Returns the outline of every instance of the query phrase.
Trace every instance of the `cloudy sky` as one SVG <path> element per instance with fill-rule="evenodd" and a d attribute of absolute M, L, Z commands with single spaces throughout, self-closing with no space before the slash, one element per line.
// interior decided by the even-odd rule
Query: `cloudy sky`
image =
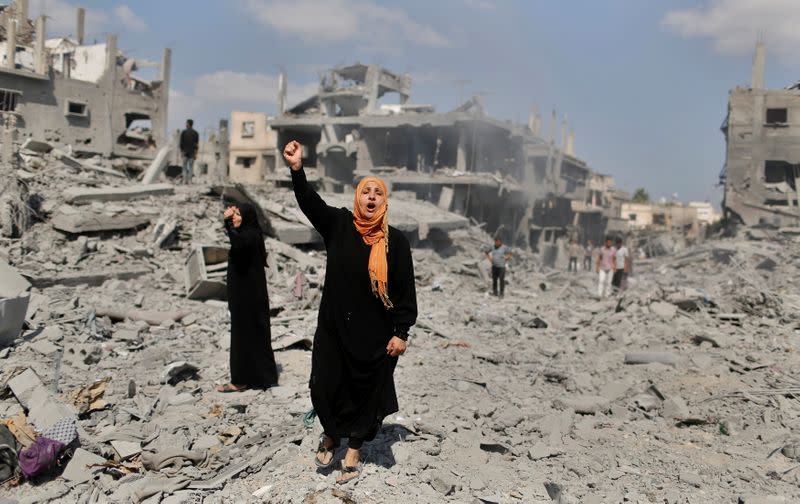
<path fill-rule="evenodd" d="M 274 113 L 278 73 L 284 68 L 289 77 L 289 102 L 297 101 L 315 90 L 319 69 L 356 62 L 381 64 L 395 71 L 413 74 L 412 101 L 435 105 L 440 112 L 454 108 L 462 97 L 482 93 L 488 113 L 496 117 L 524 121 L 533 106 L 547 117 L 554 108 L 560 117 L 566 115 L 576 135 L 576 153 L 598 171 L 616 176 L 618 186 L 630 190 L 644 186 L 654 198 L 676 195 L 681 199 L 719 201 L 721 193 L 715 182 L 724 161 L 724 138 L 718 129 L 726 113 L 728 89 L 749 83 L 754 41 L 764 31 L 767 45 L 766 85 L 779 88 L 800 79 L 800 0 L 667 0 L 653 3 L 639 0 L 435 0 L 386 1 L 382 0 L 147 0 L 133 1 L 87 0 L 87 39 L 104 40 L 107 33 L 118 33 L 120 47 L 131 56 L 159 61 L 163 46 L 173 50 L 170 126 L 179 127 L 185 117 L 193 117 L 200 129 L 212 126 L 234 109 Z M 29 0 L 33 11 L 47 10 L 50 34 L 71 34 L 74 30 L 74 7 L 80 4 L 71 0 Z"/>

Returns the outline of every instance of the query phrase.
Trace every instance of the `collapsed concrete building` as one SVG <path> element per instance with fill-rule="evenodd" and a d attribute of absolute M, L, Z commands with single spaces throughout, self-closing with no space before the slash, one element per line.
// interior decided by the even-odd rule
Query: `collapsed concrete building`
<path fill-rule="evenodd" d="M 800 218 L 800 125 L 800 82 L 781 90 L 764 89 L 764 67 L 765 55 L 763 41 L 758 41 L 756 48 L 752 71 L 751 86 L 744 87 L 739 86 L 730 91 L 727 115 L 721 127 L 727 143 L 725 165 L 721 174 L 721 181 L 725 186 L 724 200 L 723 204 L 725 216 L 749 226 L 761 224 L 780 226 L 795 226 Z"/>
<path fill-rule="evenodd" d="M 75 36 L 46 39 L 46 15 L 39 16 L 35 21 L 28 19 L 28 0 L 17 0 L 0 8 L 0 119 L 6 128 L 14 128 L 20 136 L 72 147 L 73 153 L 80 154 L 152 159 L 167 140 L 167 117 L 171 55 L 170 49 L 165 49 L 160 63 L 134 59 L 121 53 L 115 35 L 109 35 L 104 43 L 84 44 L 85 11 L 77 8 Z M 158 77 L 150 81 L 137 77 L 136 71 L 146 67 L 154 67 Z"/>
<path fill-rule="evenodd" d="M 532 114 L 526 126 L 498 120 L 486 115 L 479 97 L 474 97 L 450 112 L 438 113 L 432 105 L 410 103 L 411 76 L 397 74 L 375 65 L 354 64 L 329 70 L 320 79 L 319 91 L 288 110 L 284 106 L 286 99 L 285 85 L 279 89 L 279 116 L 270 120 L 267 130 L 262 131 L 261 118 L 232 116 L 231 161 L 230 175 L 236 180 L 253 183 L 257 179 L 288 183 L 288 178 L 276 161 L 275 149 L 265 149 L 242 156 L 234 155 L 234 145 L 247 145 L 248 138 L 236 138 L 236 131 L 251 137 L 273 138 L 277 148 L 294 138 L 303 143 L 305 167 L 312 169 L 323 187 L 331 191 L 340 191 L 368 174 L 378 174 L 390 183 L 394 191 L 411 191 L 419 198 L 437 203 L 440 208 L 461 214 L 486 224 L 486 229 L 509 241 L 538 250 L 555 247 L 556 241 L 570 235 L 583 239 L 599 240 L 605 232 L 609 218 L 615 218 L 607 210 L 611 202 L 609 178 L 595 177 L 588 165 L 574 154 L 574 134 L 562 123 L 559 148 L 556 144 L 556 116 L 552 115 L 549 141 L 540 136 L 542 121 L 538 114 Z M 387 103 L 390 96 L 398 97 L 397 103 Z"/>

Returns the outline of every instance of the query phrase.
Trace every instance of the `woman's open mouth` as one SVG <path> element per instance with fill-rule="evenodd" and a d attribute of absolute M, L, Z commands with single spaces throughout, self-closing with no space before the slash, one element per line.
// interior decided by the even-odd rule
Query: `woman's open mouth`
<path fill-rule="evenodd" d="M 374 211 L 376 207 L 375 203 L 369 203 L 367 204 L 367 208 L 370 212 Z"/>

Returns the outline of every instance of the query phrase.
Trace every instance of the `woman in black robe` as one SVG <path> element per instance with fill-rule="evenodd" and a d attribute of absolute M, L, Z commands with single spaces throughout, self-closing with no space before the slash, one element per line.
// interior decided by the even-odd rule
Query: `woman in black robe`
<path fill-rule="evenodd" d="M 268 388 L 277 384 L 278 375 L 271 344 L 268 291 L 264 269 L 266 265 L 266 252 L 263 235 L 259 226 L 255 210 L 249 203 L 226 209 L 224 223 L 231 245 L 228 259 L 227 278 L 227 293 L 231 322 L 230 364 L 231 378 L 230 382 L 217 388 L 218 392 L 233 392 L 253 388 Z"/>
<path fill-rule="evenodd" d="M 284 156 L 290 166 L 294 192 L 300 208 L 323 238 L 327 253 L 326 273 L 313 347 L 310 386 L 312 403 L 324 430 L 315 460 L 318 467 L 329 467 L 333 462 L 333 453 L 341 438 L 348 437 L 348 448 L 337 483 L 347 482 L 359 475 L 359 450 L 363 442 L 374 439 L 384 417 L 398 410 L 393 374 L 399 355 L 404 354 L 409 329 L 416 322 L 417 310 L 413 266 L 410 244 L 401 231 L 382 222 L 389 239 L 371 246 L 366 243 L 367 238 L 359 229 L 359 209 L 373 216 L 377 205 L 385 211 L 386 188 L 382 181 L 373 178 L 377 183 L 357 192 L 354 213 L 347 209 L 328 206 L 308 183 L 301 162 L 301 146 L 295 140 L 286 146 Z M 372 249 L 382 245 L 384 278 L 382 289 L 374 276 Z"/>

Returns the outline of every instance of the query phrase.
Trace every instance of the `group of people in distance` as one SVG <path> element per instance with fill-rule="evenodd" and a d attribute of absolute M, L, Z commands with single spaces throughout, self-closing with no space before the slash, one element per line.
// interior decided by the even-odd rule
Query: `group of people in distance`
<path fill-rule="evenodd" d="M 627 278 L 631 271 L 632 262 L 630 252 L 620 237 L 614 239 L 616 247 L 612 245 L 612 240 L 609 236 L 602 247 L 595 248 L 592 241 L 588 240 L 586 246 L 582 247 L 575 239 L 571 239 L 566 249 L 568 256 L 568 271 L 577 272 L 580 255 L 583 255 L 583 270 L 591 271 L 594 262 L 594 268 L 598 276 L 598 297 L 603 298 L 607 297 L 614 291 L 624 290 L 627 286 Z M 492 296 L 504 297 L 505 276 L 507 265 L 512 256 L 511 248 L 503 244 L 501 238 L 495 237 L 494 246 L 485 252 L 487 260 L 491 263 L 492 285 Z"/>
<path fill-rule="evenodd" d="M 598 276 L 598 297 L 603 298 L 607 297 L 614 291 L 624 290 L 627 286 L 627 280 L 631 270 L 632 263 L 630 250 L 624 245 L 622 237 L 617 237 L 612 246 L 612 238 L 607 237 L 602 247 L 595 248 L 590 239 L 585 247 L 581 247 L 575 239 L 570 240 L 567 251 L 569 257 L 568 270 L 577 273 L 579 257 L 583 254 L 583 270 L 590 271 L 593 262 Z"/>
<path fill-rule="evenodd" d="M 314 460 L 317 467 L 331 467 L 341 440 L 347 438 L 347 449 L 336 483 L 345 483 L 360 476 L 360 450 L 364 442 L 374 439 L 385 417 L 399 410 L 393 375 L 399 356 L 405 354 L 409 331 L 416 321 L 417 307 L 411 247 L 403 233 L 389 225 L 388 186 L 378 177 L 365 177 L 357 186 L 352 210 L 328 206 L 308 182 L 302 164 L 302 146 L 295 140 L 286 145 L 282 155 L 290 168 L 295 197 L 300 208 L 323 239 L 327 254 L 325 278 L 313 344 L 311 374 L 309 383 L 312 406 L 323 428 Z M 236 392 L 252 388 L 268 388 L 277 384 L 279 377 L 270 341 L 269 305 L 265 271 L 267 252 L 255 209 L 249 205 L 236 205 L 224 209 L 223 217 L 230 244 L 227 278 L 227 291 L 231 319 L 230 382 L 218 387 L 220 393 Z"/>

